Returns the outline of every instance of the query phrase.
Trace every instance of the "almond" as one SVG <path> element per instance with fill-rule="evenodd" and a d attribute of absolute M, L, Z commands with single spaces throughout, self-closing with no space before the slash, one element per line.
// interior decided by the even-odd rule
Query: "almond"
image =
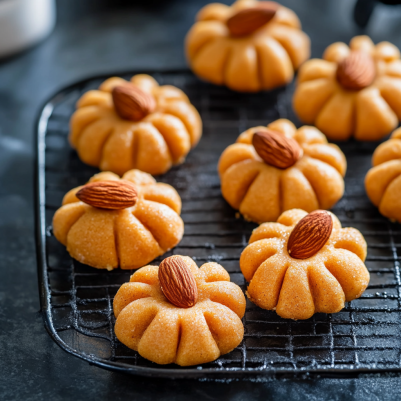
<path fill-rule="evenodd" d="M 287 244 L 287 250 L 291 257 L 298 259 L 306 259 L 312 257 L 322 248 L 330 237 L 333 226 L 332 216 L 326 211 L 322 210 L 317 210 L 310 213 L 299 221 L 292 231 Z"/>
<path fill-rule="evenodd" d="M 338 64 L 336 75 L 338 81 L 345 89 L 354 90 L 360 90 L 370 85 L 375 78 L 376 73 L 374 60 L 367 52 L 352 50 L 349 55 Z"/>
<path fill-rule="evenodd" d="M 285 169 L 295 164 L 303 155 L 303 151 L 299 144 L 294 139 L 289 138 L 278 132 L 268 129 L 267 130 L 255 132 L 252 139 L 252 143 L 259 156 L 268 164 L 278 168 Z"/>
<path fill-rule="evenodd" d="M 153 112 L 156 106 L 155 100 L 153 96 L 137 87 L 129 83 L 114 87 L 112 91 L 112 96 L 116 112 L 121 118 L 134 121 L 138 121 L 141 120 L 149 114 Z"/>
<path fill-rule="evenodd" d="M 226 22 L 230 35 L 234 37 L 239 37 L 249 35 L 270 21 L 275 15 L 279 6 L 276 2 L 262 2 L 254 7 L 247 8 L 240 10 L 230 17 Z"/>
<path fill-rule="evenodd" d="M 158 275 L 162 291 L 166 298 L 174 305 L 181 308 L 190 308 L 196 304 L 198 296 L 197 286 L 194 275 L 182 257 L 178 255 L 174 255 L 163 260 L 160 264 L 158 272 Z"/>
<path fill-rule="evenodd" d="M 133 184 L 129 182 L 113 180 L 114 181 L 106 181 L 92 182 L 87 184 L 76 193 L 78 199 L 87 204 L 96 208 L 116 210 L 123 209 L 134 206 L 138 198 L 137 192 Z"/>

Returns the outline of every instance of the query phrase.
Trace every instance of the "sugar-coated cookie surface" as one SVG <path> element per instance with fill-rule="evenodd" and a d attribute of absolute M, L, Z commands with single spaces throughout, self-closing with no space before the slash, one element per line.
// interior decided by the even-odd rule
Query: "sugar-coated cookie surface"
<path fill-rule="evenodd" d="M 391 220 L 395 220 L 401 223 L 401 128 L 397 128 L 392 134 L 390 139 L 378 146 L 373 155 L 372 160 L 373 168 L 370 169 L 365 178 L 365 187 L 368 195 L 373 204 L 379 208 L 380 213 Z"/>
<path fill-rule="evenodd" d="M 233 90 L 247 92 L 254 92 L 262 90 L 269 90 L 286 84 L 292 81 L 294 72 L 310 55 L 310 41 L 308 37 L 301 29 L 301 24 L 295 13 L 289 9 L 271 1 L 238 0 L 231 6 L 218 3 L 213 3 L 206 6 L 199 11 L 195 23 L 186 36 L 186 53 L 188 61 L 193 72 L 201 78 L 218 85 L 224 85 Z"/>
<path fill-rule="evenodd" d="M 206 263 L 199 268 L 191 258 L 182 256 L 182 259 L 195 279 L 197 295 L 197 300 L 194 306 L 187 308 L 178 307 L 171 303 L 164 295 L 159 280 L 159 266 L 145 266 L 132 275 L 129 283 L 123 284 L 115 296 L 113 306 L 116 318 L 115 331 L 117 338 L 128 347 L 138 351 L 141 356 L 159 364 L 166 364 L 175 363 L 182 366 L 194 365 L 210 362 L 231 351 L 240 344 L 244 333 L 243 325 L 241 319 L 245 312 L 245 298 L 240 288 L 235 284 L 230 282 L 230 277 L 226 270 L 216 263 Z M 180 257 L 176 254 L 173 258 Z"/>
<path fill-rule="evenodd" d="M 120 179 L 116 174 L 109 172 L 102 172 L 92 177 L 88 183 L 97 183 L 120 181 L 132 184 L 137 193 L 137 200 L 133 206 L 117 210 L 108 210 L 91 206 L 79 200 L 76 195 L 84 186 L 74 188 L 65 195 L 62 205 L 56 212 L 53 219 L 53 231 L 56 238 L 65 246 L 72 257 L 80 262 L 97 268 L 110 270 L 120 267 L 124 269 L 135 269 L 145 265 L 158 256 L 177 245 L 183 236 L 184 225 L 180 216 L 181 208 L 181 200 L 175 189 L 168 184 L 157 183 L 151 175 L 137 170 L 130 170 Z"/>
<path fill-rule="evenodd" d="M 288 240 L 296 225 L 306 216 L 310 216 L 304 210 L 295 209 L 284 212 L 275 223 L 264 223 L 254 230 L 248 245 L 243 252 L 240 259 L 241 270 L 249 284 L 247 291 L 248 298 L 254 303 L 263 309 L 274 310 L 283 318 L 299 319 L 308 319 L 316 312 L 333 313 L 340 311 L 344 306 L 344 302 L 360 297 L 369 283 L 369 273 L 364 264 L 367 251 L 367 245 L 361 233 L 353 228 L 342 228 L 340 223 L 336 216 L 330 213 L 332 220 L 332 231 L 326 242 L 313 256 L 302 259 L 291 257 L 288 251 Z M 319 234 L 315 231 L 307 232 L 305 244 L 299 249 L 308 249 L 309 245 L 308 241 L 313 242 L 313 236 Z"/>
<path fill-rule="evenodd" d="M 348 45 L 339 41 L 331 45 L 324 51 L 323 59 L 312 59 L 308 61 L 300 68 L 297 79 L 297 86 L 293 99 L 293 106 L 298 116 L 304 123 L 316 125 L 330 140 L 346 140 L 352 136 L 361 141 L 371 141 L 378 140 L 392 131 L 401 119 L 401 67 L 400 52 L 398 48 L 389 42 L 382 42 L 375 45 L 368 36 L 355 36 Z"/>
<path fill-rule="evenodd" d="M 178 88 L 168 85 L 160 86 L 150 75 L 140 74 L 132 77 L 131 82 L 117 77 L 108 79 L 100 85 L 99 89 L 86 92 L 77 103 L 77 109 L 71 118 L 69 139 L 72 147 L 76 149 L 81 160 L 86 164 L 121 175 L 134 168 L 155 175 L 165 173 L 174 165 L 182 163 L 188 153 L 199 141 L 202 131 L 202 124 L 199 114 L 186 95 Z"/>
<path fill-rule="evenodd" d="M 270 221 L 275 221 L 283 211 L 295 208 L 301 208 L 309 212 L 318 209 L 329 209 L 342 197 L 344 190 L 344 177 L 346 169 L 346 160 L 344 155 L 336 145 L 328 143 L 326 137 L 314 127 L 306 126 L 297 129 L 289 120 L 281 119 L 275 121 L 268 125 L 267 130 L 273 131 L 294 142 L 300 149 L 301 155 L 295 163 L 287 168 L 278 168 L 264 161 L 255 150 L 253 143 L 253 136 L 258 132 L 266 131 L 266 127 L 257 127 L 251 128 L 241 134 L 235 143 L 226 148 L 220 158 L 218 169 L 221 181 L 221 188 L 223 196 L 232 207 L 240 211 L 246 219 L 260 223 Z M 280 149 L 273 149 L 273 157 L 275 152 Z"/>

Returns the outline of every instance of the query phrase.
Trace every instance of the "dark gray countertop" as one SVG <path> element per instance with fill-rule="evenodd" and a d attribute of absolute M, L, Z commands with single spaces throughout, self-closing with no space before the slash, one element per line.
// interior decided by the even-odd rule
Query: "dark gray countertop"
<path fill-rule="evenodd" d="M 264 383 L 244 382 L 219 383 L 146 379 L 110 372 L 91 366 L 59 349 L 45 331 L 40 313 L 37 284 L 33 210 L 34 121 L 40 107 L 49 96 L 65 85 L 89 76 L 138 69 L 182 68 L 185 64 L 182 42 L 196 12 L 207 1 L 148 1 L 146 6 L 137 6 L 108 8 L 103 2 L 59 0 L 59 22 L 51 37 L 33 49 L 0 62 L 0 261 L 1 277 L 0 284 L 0 399 L 8 400 L 85 399 L 165 399 L 173 400 L 190 399 L 232 399 L 236 400 L 285 398 L 290 400 L 315 399 L 352 400 L 397 399 L 401 393 L 401 378 L 388 376 L 372 376 L 355 379 L 298 379 L 276 380 L 270 379 Z M 362 32 L 354 25 L 351 16 L 354 2 L 349 0 L 287 0 L 281 2 L 297 12 L 307 33 L 312 37 L 313 56 L 320 56 L 326 46 L 335 41 L 342 40 L 348 42 L 351 37 Z M 366 32 L 376 41 L 389 40 L 401 48 L 401 8 L 390 8 L 379 6 Z M 97 12 L 88 12 L 96 6 Z"/>

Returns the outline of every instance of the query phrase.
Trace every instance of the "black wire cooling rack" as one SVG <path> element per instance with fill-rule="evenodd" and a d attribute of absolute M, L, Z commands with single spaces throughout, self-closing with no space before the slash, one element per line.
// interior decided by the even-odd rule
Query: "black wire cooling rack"
<path fill-rule="evenodd" d="M 38 120 L 37 143 L 37 230 L 38 270 L 42 311 L 46 328 L 54 341 L 66 351 L 98 366 L 140 375 L 177 378 L 184 377 L 231 379 L 237 377 L 294 374 L 354 374 L 362 372 L 401 371 L 401 283 L 400 272 L 401 226 L 390 222 L 379 214 L 366 198 L 363 182 L 376 144 L 351 142 L 340 145 L 348 160 L 345 195 L 333 210 L 344 225 L 360 229 L 368 243 L 369 251 L 366 263 L 371 275 L 370 285 L 361 298 L 347 304 L 344 310 L 334 315 L 318 314 L 305 321 L 283 320 L 272 311 L 265 311 L 248 302 L 244 319 L 245 335 L 240 347 L 212 363 L 188 368 L 181 368 L 175 365 L 160 366 L 146 360 L 119 342 L 114 335 L 113 297 L 121 284 L 129 280 L 132 271 L 117 270 L 109 272 L 88 267 L 71 259 L 63 246 L 57 242 L 52 233 L 52 217 L 67 190 L 84 183 L 99 170 L 83 165 L 67 142 L 69 122 L 77 100 L 83 92 L 97 87 L 105 77 L 85 80 L 62 90 L 45 105 Z M 239 268 L 239 258 L 255 225 L 245 221 L 222 199 L 217 169 L 219 156 L 226 146 L 234 142 L 238 135 L 249 127 L 266 124 L 278 118 L 288 118 L 300 125 L 291 111 L 292 86 L 271 92 L 251 95 L 240 94 L 201 82 L 187 71 L 152 73 L 160 84 L 172 84 L 184 90 L 201 114 L 204 125 L 203 137 L 196 149 L 191 152 L 184 164 L 157 179 L 171 184 L 178 190 L 183 202 L 182 217 L 185 223 L 185 236 L 179 245 L 165 256 L 180 254 L 192 256 L 199 265 L 208 261 L 217 261 L 228 270 L 232 280 L 245 290 L 246 284 Z M 126 79 L 134 74 L 122 74 Z"/>

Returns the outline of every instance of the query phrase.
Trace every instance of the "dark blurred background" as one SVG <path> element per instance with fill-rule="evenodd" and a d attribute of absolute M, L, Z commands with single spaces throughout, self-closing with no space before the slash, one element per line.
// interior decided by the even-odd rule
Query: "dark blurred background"
<path fill-rule="evenodd" d="M 140 1 L 116 0 L 56 0 L 57 23 L 52 33 L 40 43 L 25 51 L 0 60 L 0 400 L 119 399 L 134 397 L 140 399 L 233 399 L 237 400 L 285 398 L 289 400 L 319 399 L 348 400 L 395 400 L 401 391 L 401 378 L 388 375 L 349 379 L 269 380 L 265 383 L 238 382 L 216 383 L 141 379 L 101 370 L 73 357 L 58 348 L 45 331 L 39 311 L 34 234 L 33 193 L 33 182 L 35 118 L 46 100 L 63 86 L 93 75 L 116 74 L 120 71 L 142 71 L 157 69 L 186 68 L 183 47 L 183 40 L 194 19 L 195 14 L 207 1 L 198 0 Z M 336 41 L 348 42 L 356 34 L 369 34 L 375 42 L 389 40 L 401 48 L 401 6 L 376 5 L 369 21 L 365 20 L 366 28 L 359 27 L 353 19 L 355 0 L 282 0 L 282 4 L 291 8 L 298 14 L 304 29 L 312 38 L 312 56 L 319 57 L 327 45 Z M 366 7 L 372 7 L 372 0 L 365 0 Z M 10 0 L 0 0 L 0 5 Z"/>

